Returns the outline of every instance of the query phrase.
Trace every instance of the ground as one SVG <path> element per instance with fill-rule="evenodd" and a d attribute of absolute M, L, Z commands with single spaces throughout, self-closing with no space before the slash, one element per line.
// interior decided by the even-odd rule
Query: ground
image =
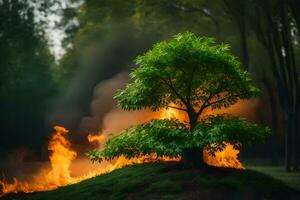
<path fill-rule="evenodd" d="M 208 171 L 194 170 L 182 170 L 173 163 L 151 163 L 149 164 L 141 164 L 122 168 L 109 174 L 103 175 L 72 185 L 48 192 L 43 192 L 26 195 L 11 195 L 6 197 L 6 199 L 23 200 L 94 200 L 116 200 L 120 199 L 137 200 L 155 200 L 159 199 L 164 200 L 170 199 L 171 200 L 194 200 L 201 199 L 201 200 L 232 199 L 300 199 L 300 187 L 297 192 L 297 186 L 293 188 L 294 184 L 288 177 L 285 177 L 285 183 L 270 176 L 280 169 L 264 167 L 251 166 L 246 170 L 210 169 Z M 270 175 L 263 174 L 267 171 Z M 278 176 L 283 178 L 282 174 Z M 300 176 L 298 173 L 296 178 Z M 295 184 L 299 183 L 299 179 Z"/>
<path fill-rule="evenodd" d="M 300 172 L 291 172 L 287 173 L 282 166 L 277 166 L 259 165 L 247 165 L 247 169 L 249 169 L 257 171 L 273 177 L 280 180 L 288 186 L 296 190 L 300 191 Z"/>

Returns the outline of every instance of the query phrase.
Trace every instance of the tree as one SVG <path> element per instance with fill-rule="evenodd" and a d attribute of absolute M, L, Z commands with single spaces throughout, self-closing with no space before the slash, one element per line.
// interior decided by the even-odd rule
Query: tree
<path fill-rule="evenodd" d="M 231 20 L 235 23 L 238 30 L 240 34 L 241 42 L 241 46 L 243 62 L 245 66 L 245 68 L 249 70 L 249 58 L 248 53 L 247 34 L 247 30 L 246 23 L 247 25 L 246 17 L 246 13 L 248 5 L 246 4 L 249 2 L 245 1 L 227 0 L 223 0 L 224 4 L 228 11 L 228 13 L 231 17 Z"/>
<path fill-rule="evenodd" d="M 40 25 L 36 22 L 35 13 L 35 8 L 30 0 L 16 1 L 4 0 L 0 2 L 0 109 L 3 114 L 0 118 L 0 127 L 3 132 L 2 138 L 0 143 L 1 149 L 7 150 L 13 148 L 26 144 L 30 147 L 39 148 L 42 144 L 43 140 L 46 135 L 40 133 L 46 132 L 45 117 L 49 105 L 49 101 L 55 92 L 55 84 L 52 78 L 51 69 L 54 63 L 53 57 L 49 51 L 46 36 L 40 30 Z"/>
<path fill-rule="evenodd" d="M 297 147 L 299 131 L 299 123 L 298 123 L 300 116 L 300 102 L 299 104 L 300 93 L 299 76 L 298 69 L 295 57 L 295 50 L 297 38 L 293 32 L 297 23 L 297 15 L 293 11 L 293 6 L 297 7 L 298 6 L 291 1 L 278 0 L 274 1 L 265 0 L 263 1 L 252 1 L 253 8 L 247 10 L 255 10 L 255 13 L 249 14 L 251 23 L 258 40 L 264 47 L 269 55 L 271 76 L 275 80 L 271 80 L 268 82 L 275 82 L 275 86 L 277 91 L 279 102 L 284 115 L 285 139 L 285 167 L 286 171 L 290 171 L 293 164 L 295 170 L 298 170 L 298 162 Z"/>
<path fill-rule="evenodd" d="M 217 45 L 213 38 L 199 37 L 192 33 L 188 32 L 177 35 L 170 40 L 158 43 L 150 50 L 136 59 L 137 68 L 130 74 L 132 82 L 128 84 L 124 90 L 118 91 L 115 97 L 120 107 L 126 110 L 135 110 L 143 108 L 149 108 L 154 111 L 164 108 L 170 108 L 180 110 L 186 113 L 188 117 L 188 122 L 182 123 L 175 119 L 169 120 L 154 120 L 148 123 L 131 127 L 127 129 L 121 134 L 109 140 L 104 150 L 90 152 L 89 154 L 93 159 L 102 158 L 111 159 L 117 156 L 124 155 L 131 157 L 152 153 L 156 153 L 160 156 L 164 155 L 173 156 L 182 156 L 182 161 L 185 167 L 197 167 L 204 166 L 203 160 L 200 156 L 204 148 L 209 148 L 212 153 L 219 149 L 223 149 L 227 141 L 238 147 L 241 143 L 251 143 L 264 138 L 268 134 L 268 129 L 261 129 L 256 125 L 250 123 L 243 119 L 227 116 L 202 116 L 203 111 L 208 108 L 215 109 L 226 108 L 240 100 L 255 97 L 259 94 L 259 90 L 253 85 L 249 73 L 241 69 L 237 60 L 229 51 L 229 46 L 225 44 Z"/>

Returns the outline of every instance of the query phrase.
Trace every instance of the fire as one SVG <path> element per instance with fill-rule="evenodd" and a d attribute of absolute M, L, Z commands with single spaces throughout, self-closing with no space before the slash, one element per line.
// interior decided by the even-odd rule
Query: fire
<path fill-rule="evenodd" d="M 187 121 L 187 117 L 185 113 L 179 110 L 173 108 L 170 108 L 166 109 L 162 109 L 159 114 L 159 118 L 162 119 L 167 119 L 174 118 L 178 119 L 183 122 Z M 176 107 L 176 105 L 171 103 L 170 106 Z"/>
<path fill-rule="evenodd" d="M 8 183 L 7 181 L 0 181 L 0 186 L 1 184 L 2 192 L 0 189 L 0 195 L 3 194 L 21 192 L 29 193 L 35 191 L 41 191 L 50 190 L 58 187 L 64 185 L 71 183 L 76 182 L 76 180 L 70 176 L 70 172 L 69 168 L 71 164 L 72 160 L 76 158 L 77 154 L 76 152 L 70 149 L 71 143 L 64 136 L 69 132 L 64 127 L 56 126 L 54 128 L 56 132 L 51 138 L 48 144 L 48 150 L 52 152 L 49 158 L 51 164 L 51 168 L 49 171 L 45 171 L 41 172 L 30 181 L 20 181 L 16 178 L 14 178 L 12 183 Z"/>
<path fill-rule="evenodd" d="M 69 170 L 72 160 L 73 160 L 77 157 L 77 153 L 69 148 L 71 148 L 71 143 L 64 137 L 69 131 L 67 130 L 63 127 L 55 126 L 54 129 L 56 130 L 56 134 L 53 135 L 48 145 L 48 150 L 52 152 L 52 153 L 49 157 L 52 169 L 51 170 L 47 175 L 46 180 L 51 183 L 55 185 L 63 185 L 73 181 L 70 175 L 70 170 Z"/>
<path fill-rule="evenodd" d="M 207 150 L 204 150 L 203 154 L 203 158 L 205 162 L 209 165 L 219 167 L 229 168 L 244 169 L 244 167 L 240 161 L 238 159 L 239 150 L 235 149 L 232 144 L 228 144 L 228 142 L 223 150 L 224 151 L 217 151 L 214 156 L 210 154 Z"/>
<path fill-rule="evenodd" d="M 13 193 L 22 192 L 29 193 L 37 191 L 47 191 L 55 189 L 59 187 L 72 184 L 77 183 L 83 180 L 91 178 L 101 174 L 108 173 L 112 171 L 123 167 L 129 165 L 137 163 L 141 163 L 157 161 L 179 161 L 179 158 L 158 157 L 156 154 L 149 155 L 131 159 L 128 159 L 122 156 L 117 158 L 110 162 L 106 161 L 103 161 L 100 168 L 94 170 L 82 175 L 75 177 L 71 175 L 70 167 L 77 154 L 74 150 L 71 149 L 71 143 L 65 138 L 69 131 L 63 127 L 55 126 L 54 128 L 57 133 L 53 134 L 48 144 L 48 150 L 51 151 L 51 155 L 49 157 L 51 168 L 49 171 L 43 171 L 29 181 L 21 181 L 16 178 L 11 182 L 3 180 L 0 180 L 0 197 L 4 195 L 9 193 Z M 95 142 L 106 140 L 106 135 L 89 135 L 88 138 L 90 142 Z"/>
<path fill-rule="evenodd" d="M 87 139 L 89 143 L 94 143 L 100 145 L 98 146 L 102 146 L 107 140 L 107 136 L 104 134 L 89 134 L 87 137 Z"/>
<path fill-rule="evenodd" d="M 204 150 L 203 154 L 203 158 L 205 162 L 209 165 L 218 167 L 233 168 L 240 169 L 244 169 L 244 167 L 240 161 L 238 159 L 238 155 L 240 152 L 239 150 L 234 148 L 232 144 L 227 143 L 223 151 L 217 151 L 214 156 L 210 154 L 207 150 Z M 187 120 L 187 116 L 182 113 L 181 111 L 171 108 L 167 109 L 165 109 L 161 111 L 161 113 L 160 117 L 163 118 L 176 118 L 183 122 Z M 174 106 L 173 104 L 170 106 Z M 212 113 L 212 111 L 209 112 Z"/>

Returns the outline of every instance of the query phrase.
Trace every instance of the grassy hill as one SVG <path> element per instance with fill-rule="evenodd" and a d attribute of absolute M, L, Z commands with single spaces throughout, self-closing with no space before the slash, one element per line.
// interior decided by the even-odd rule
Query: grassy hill
<path fill-rule="evenodd" d="M 183 200 L 210 199 L 208 200 L 223 199 L 300 199 L 300 194 L 295 190 L 287 186 L 280 181 L 256 171 L 250 170 L 211 169 L 207 171 L 191 170 L 182 170 L 172 163 L 150 163 L 125 167 L 109 174 L 103 175 L 72 185 L 57 189 L 53 191 L 22 195 L 15 195 L 7 196 L 6 199 L 23 200 L 114 200 L 112 199 L 145 200 L 157 199 L 166 200 L 174 200 L 178 199 Z"/>

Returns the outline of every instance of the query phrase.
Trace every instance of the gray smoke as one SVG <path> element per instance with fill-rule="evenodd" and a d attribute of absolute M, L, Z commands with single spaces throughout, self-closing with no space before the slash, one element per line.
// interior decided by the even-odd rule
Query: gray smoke
<path fill-rule="evenodd" d="M 128 73 L 124 72 L 121 72 L 110 79 L 100 82 L 94 89 L 93 95 L 93 99 L 90 105 L 90 112 L 91 116 L 87 116 L 83 118 L 80 124 L 80 129 L 86 133 L 92 132 L 95 133 L 99 132 L 103 127 L 103 120 L 106 114 L 116 107 L 116 103 L 113 97 L 116 90 L 121 88 L 124 86 L 128 79 Z"/>
<path fill-rule="evenodd" d="M 110 111 L 115 104 L 112 98 L 114 90 L 123 86 L 127 79 L 125 71 L 128 71 L 133 65 L 133 61 L 137 55 L 141 54 L 153 44 L 156 39 L 152 35 L 139 33 L 129 24 L 122 24 L 112 25 L 107 29 L 94 34 L 95 37 L 91 39 L 88 44 L 84 45 L 85 47 L 77 50 L 78 54 L 77 65 L 74 69 L 71 80 L 68 83 L 65 88 L 62 88 L 61 93 L 56 99 L 53 104 L 53 108 L 48 117 L 49 126 L 58 125 L 64 126 L 72 132 L 72 141 L 79 144 L 86 141 L 86 132 L 102 130 L 101 123 L 106 113 Z M 106 83 L 102 81 L 112 79 L 115 81 Z"/>

